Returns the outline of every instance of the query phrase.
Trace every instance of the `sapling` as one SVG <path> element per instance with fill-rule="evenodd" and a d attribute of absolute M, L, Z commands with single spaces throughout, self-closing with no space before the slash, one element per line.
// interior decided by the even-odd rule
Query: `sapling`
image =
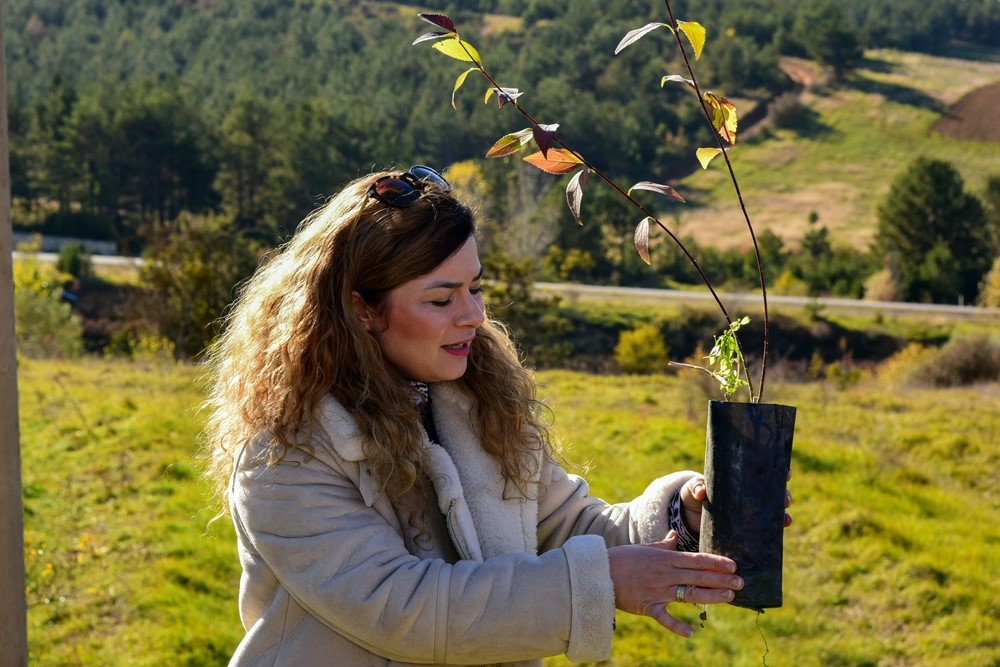
<path fill-rule="evenodd" d="M 500 109 L 509 105 L 521 114 L 529 126 L 499 139 L 486 154 L 489 159 L 513 155 L 533 142 L 538 150 L 523 159 L 543 171 L 556 175 L 573 174 L 566 188 L 566 202 L 576 221 L 582 225 L 581 206 L 586 181 L 591 173 L 611 187 L 643 215 L 633 234 L 638 255 L 649 265 L 649 239 L 653 226 L 660 228 L 690 261 L 716 302 L 727 324 L 706 359 L 712 370 L 704 369 L 719 381 L 727 402 L 710 401 L 707 438 L 705 478 L 708 491 L 702 514 L 700 550 L 733 557 L 745 581 L 745 589 L 737 593 L 732 604 L 762 611 L 764 607 L 781 606 L 781 559 L 784 510 L 781 504 L 791 453 L 795 409 L 786 405 L 760 404 L 766 376 L 769 329 L 766 285 L 758 242 L 726 147 L 735 145 L 738 123 L 735 106 L 725 97 L 700 88 L 684 43 L 686 39 L 698 60 L 705 45 L 706 31 L 700 23 L 679 21 L 674 17 L 669 0 L 665 0 L 669 23 L 651 23 L 627 33 L 616 49 L 615 54 L 662 27 L 673 35 L 689 76 L 668 75 L 661 78 L 661 87 L 669 83 L 684 83 L 694 91 L 717 146 L 697 148 L 696 157 L 706 170 L 715 157 L 723 156 L 748 229 L 755 255 L 763 305 L 763 342 L 760 379 L 756 392 L 747 368 L 738 333 L 750 318 L 732 319 L 707 275 L 685 245 L 659 218 L 631 195 L 636 190 L 650 191 L 683 204 L 685 198 L 670 185 L 643 180 L 626 189 L 557 136 L 558 124 L 544 124 L 535 119 L 521 104 L 522 91 L 501 85 L 485 67 L 477 49 L 461 37 L 453 20 L 443 14 L 419 14 L 423 20 L 441 29 L 419 36 L 413 44 L 434 40 L 433 49 L 472 65 L 458 76 L 453 87 L 451 103 L 469 75 L 477 71 L 489 82 L 484 101 L 496 98 Z M 735 405 L 728 402 L 741 387 L 746 387 L 753 405 Z"/>
<path fill-rule="evenodd" d="M 529 124 L 527 128 L 508 134 L 496 141 L 486 154 L 487 159 L 511 156 L 532 143 L 538 150 L 523 159 L 541 170 L 556 175 L 573 174 L 566 188 L 567 205 L 577 222 L 582 225 L 581 206 L 588 177 L 592 174 L 612 188 L 643 215 L 634 232 L 634 245 L 643 262 L 650 263 L 649 239 L 652 226 L 661 229 L 688 259 L 716 302 L 727 325 L 716 341 L 715 350 L 706 358 L 728 401 L 740 387 L 747 387 L 751 402 L 759 402 L 763 393 L 766 375 L 769 326 L 766 286 L 757 239 L 726 148 L 735 144 L 738 125 L 736 107 L 726 98 L 709 91 L 702 92 L 692 67 L 682 35 L 686 38 L 698 60 L 706 42 L 706 30 L 697 22 L 676 20 L 668 0 L 664 0 L 670 22 L 648 24 L 626 34 L 615 50 L 616 54 L 657 29 L 666 28 L 675 37 L 688 77 L 673 74 L 662 77 L 661 86 L 677 82 L 688 85 L 697 96 L 703 113 L 713 132 L 717 146 L 697 148 L 696 155 L 702 167 L 706 169 L 715 157 L 723 155 L 749 231 L 756 259 L 763 304 L 763 342 L 759 384 L 755 389 L 744 360 L 743 350 L 736 332 L 749 318 L 732 319 L 708 276 L 683 242 L 653 212 L 631 195 L 636 190 L 648 191 L 667 197 L 676 202 L 685 203 L 684 197 L 671 185 L 642 180 L 626 189 L 617 184 L 602 170 L 557 136 L 558 124 L 542 124 L 526 110 L 519 99 L 524 94 L 519 89 L 500 85 L 494 75 L 486 69 L 477 47 L 461 37 L 453 20 L 443 14 L 420 14 L 419 18 L 441 29 L 420 35 L 412 44 L 434 41 L 433 48 L 450 57 L 471 64 L 454 82 L 451 104 L 454 108 L 456 95 L 470 74 L 478 72 L 489 84 L 485 94 L 485 103 L 496 97 L 499 109 L 509 105 L 519 112 Z"/>

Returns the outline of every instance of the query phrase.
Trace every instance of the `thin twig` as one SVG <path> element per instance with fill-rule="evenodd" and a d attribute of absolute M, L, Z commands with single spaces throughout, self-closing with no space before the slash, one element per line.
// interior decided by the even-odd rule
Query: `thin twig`
<path fill-rule="evenodd" d="M 647 217 L 652 220 L 666 233 L 682 252 L 693 266 L 712 295 L 728 325 L 732 325 L 732 319 L 708 277 L 704 272 L 697 260 L 690 252 L 682 241 L 651 212 L 616 183 L 601 170 L 595 166 L 574 149 L 565 143 L 559 137 L 554 137 L 554 142 L 578 159 L 583 166 L 595 174 L 611 187 L 620 195 Z M 477 69 L 501 95 L 502 88 L 500 85 L 472 55 L 465 46 L 459 42 Z M 539 122 L 520 106 L 514 99 L 509 103 L 526 119 L 535 127 L 540 126 Z"/>
<path fill-rule="evenodd" d="M 759 393 L 754 397 L 753 387 L 750 385 L 751 401 L 758 402 L 763 394 L 766 374 L 769 338 L 769 316 L 765 277 L 758 242 L 727 150 L 718 131 L 714 131 L 715 138 L 727 166 L 736 195 L 750 234 L 754 250 L 763 302 L 763 344 Z M 703 96 L 681 38 L 677 21 L 672 11 L 669 0 L 664 0 L 670 21 L 670 25 L 702 110 L 710 126 L 714 129 L 712 117 Z"/>

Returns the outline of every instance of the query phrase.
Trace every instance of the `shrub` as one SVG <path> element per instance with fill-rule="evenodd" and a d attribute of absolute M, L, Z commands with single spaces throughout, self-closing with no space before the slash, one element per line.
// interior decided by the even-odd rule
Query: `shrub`
<path fill-rule="evenodd" d="M 82 244 L 74 241 L 67 244 L 62 247 L 59 252 L 56 263 L 56 268 L 60 271 L 71 275 L 76 278 L 80 278 L 89 276 L 93 274 L 93 266 L 90 255 Z"/>
<path fill-rule="evenodd" d="M 793 93 L 784 93 L 775 99 L 769 108 L 769 113 L 775 126 L 781 128 L 794 128 L 803 123 L 808 117 L 808 108 L 800 101 L 799 96 Z"/>
<path fill-rule="evenodd" d="M 183 214 L 174 229 L 163 231 L 150 247 L 140 277 L 149 295 L 144 304 L 147 317 L 157 325 L 160 335 L 173 343 L 178 357 L 193 358 L 203 351 L 216 335 L 215 325 L 225 309 L 233 300 L 235 286 L 252 273 L 257 263 L 257 245 L 233 230 L 231 221 L 220 217 L 195 218 Z"/>
<path fill-rule="evenodd" d="M 923 369 L 921 380 L 934 387 L 953 387 L 1000 380 L 1000 345 L 987 337 L 952 339 Z"/>
<path fill-rule="evenodd" d="M 631 330 L 622 332 L 615 348 L 615 359 L 622 370 L 628 373 L 646 374 L 661 372 L 666 369 L 669 359 L 669 352 L 659 327 L 652 324 L 646 324 Z"/>
<path fill-rule="evenodd" d="M 965 386 L 983 382 L 994 382 L 1000 380 L 1000 343 L 985 337 L 953 339 L 941 349 L 927 347 L 914 343 L 909 345 L 884 363 L 878 372 L 878 377 L 885 383 L 898 386 L 951 387 Z"/>
<path fill-rule="evenodd" d="M 21 246 L 21 250 L 28 253 L 28 258 L 15 262 L 13 270 L 15 322 L 15 335 L 18 353 L 32 358 L 79 356 L 82 352 L 82 326 L 78 317 L 73 311 L 70 304 L 63 300 L 63 292 L 56 282 L 54 275 L 43 272 L 37 260 L 32 254 L 32 248 Z"/>
<path fill-rule="evenodd" d="M 986 307 L 1000 307 L 1000 257 L 997 257 L 994 261 L 991 269 L 984 278 L 980 291 L 979 298 L 979 305 Z"/>

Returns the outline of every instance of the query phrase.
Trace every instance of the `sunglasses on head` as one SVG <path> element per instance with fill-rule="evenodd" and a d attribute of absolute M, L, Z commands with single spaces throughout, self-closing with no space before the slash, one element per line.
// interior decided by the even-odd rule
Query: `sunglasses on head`
<path fill-rule="evenodd" d="M 414 165 L 406 172 L 398 176 L 383 176 L 376 180 L 370 187 L 367 194 L 387 205 L 398 208 L 405 208 L 414 204 L 419 198 L 426 186 L 430 184 L 445 192 L 450 191 L 451 187 L 447 180 L 435 169 L 421 165 Z"/>

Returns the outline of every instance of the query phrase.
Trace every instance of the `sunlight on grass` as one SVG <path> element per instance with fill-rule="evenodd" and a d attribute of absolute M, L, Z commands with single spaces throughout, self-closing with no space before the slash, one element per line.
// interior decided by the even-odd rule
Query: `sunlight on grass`
<path fill-rule="evenodd" d="M 979 192 L 989 176 L 999 173 L 994 144 L 959 140 L 931 133 L 931 124 L 961 95 L 977 87 L 1000 79 L 1000 63 L 960 61 L 946 58 L 881 50 L 867 53 L 868 60 L 843 86 L 805 93 L 802 101 L 817 114 L 813 136 L 804 136 L 792 130 L 767 130 L 766 140 L 754 138 L 733 148 L 731 155 L 756 230 L 771 229 L 788 243 L 795 244 L 807 229 L 809 211 L 816 211 L 835 239 L 864 249 L 872 238 L 877 221 L 877 204 L 887 193 L 891 179 L 918 155 L 952 162 L 962 176 L 968 191 Z M 684 180 L 679 188 L 693 205 L 677 210 L 683 232 L 702 242 L 722 247 L 738 247 L 746 241 L 745 226 L 725 170 L 714 167 L 706 171 L 699 170 Z"/>
<path fill-rule="evenodd" d="M 784 606 L 762 614 L 727 606 L 711 607 L 702 629 L 696 605 L 671 605 L 671 610 L 697 627 L 694 640 L 677 638 L 648 619 L 619 614 L 612 664 L 618 667 L 691 664 L 742 667 L 769 665 L 989 665 L 1000 653 L 1000 616 L 995 598 L 996 574 L 1000 569 L 1000 415 L 995 408 L 1000 391 L 995 385 L 953 390 L 904 390 L 869 381 L 843 391 L 825 383 L 773 385 L 769 399 L 798 406 L 792 481 L 794 525 L 785 532 Z M 236 608 L 239 571 L 232 531 L 225 520 L 206 527 L 213 513 L 198 458 L 199 367 L 83 360 L 72 362 L 21 360 L 19 367 L 31 664 L 44 667 L 73 664 L 224 665 L 242 634 Z M 565 371 L 540 372 L 540 397 L 552 408 L 567 462 L 579 471 L 586 464 L 594 495 L 616 502 L 634 498 L 654 476 L 678 469 L 702 469 L 706 396 L 677 376 L 597 376 Z M 553 658 L 549 666 L 569 664 Z"/>

